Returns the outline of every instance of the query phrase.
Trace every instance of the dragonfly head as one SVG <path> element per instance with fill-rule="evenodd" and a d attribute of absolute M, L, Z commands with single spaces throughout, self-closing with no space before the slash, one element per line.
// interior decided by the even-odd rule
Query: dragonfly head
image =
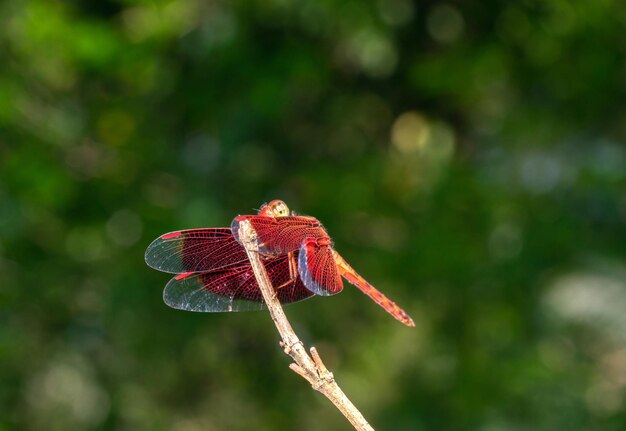
<path fill-rule="evenodd" d="M 264 204 L 259 212 L 259 215 L 274 217 L 281 217 L 290 215 L 290 211 L 287 205 L 283 201 L 279 200 L 274 200 L 266 204 Z"/>

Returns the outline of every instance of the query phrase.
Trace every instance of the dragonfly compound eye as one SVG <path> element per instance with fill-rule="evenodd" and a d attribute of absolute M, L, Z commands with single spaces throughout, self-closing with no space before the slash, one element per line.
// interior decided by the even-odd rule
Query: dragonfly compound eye
<path fill-rule="evenodd" d="M 283 201 L 279 200 L 275 200 L 271 202 L 268 204 L 272 214 L 277 217 L 288 216 L 289 216 L 290 212 L 288 207 L 287 206 Z"/>

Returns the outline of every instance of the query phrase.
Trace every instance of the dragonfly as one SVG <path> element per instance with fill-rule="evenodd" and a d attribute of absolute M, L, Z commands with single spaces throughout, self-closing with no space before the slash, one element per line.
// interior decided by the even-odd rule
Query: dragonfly
<path fill-rule="evenodd" d="M 256 232 L 260 257 L 281 304 L 288 304 L 307 299 L 313 296 L 330 296 L 343 291 L 342 278 L 355 286 L 396 319 L 407 326 L 415 326 L 410 316 L 401 308 L 357 273 L 334 248 L 332 240 L 319 220 L 311 216 L 296 214 L 281 200 L 274 200 L 261 206 L 257 214 L 236 216 L 232 222 L 230 228 L 205 228 L 182 230 L 167 233 L 154 240 L 145 251 L 145 262 L 152 268 L 175 275 L 167 284 L 163 293 L 164 302 L 172 308 L 200 312 L 225 312 L 261 310 L 266 307 L 245 250 L 239 237 L 239 229 L 242 222 L 247 221 Z"/>

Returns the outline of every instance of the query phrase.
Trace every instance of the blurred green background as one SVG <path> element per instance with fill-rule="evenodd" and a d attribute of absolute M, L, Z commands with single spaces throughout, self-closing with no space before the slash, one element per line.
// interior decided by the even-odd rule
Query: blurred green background
<path fill-rule="evenodd" d="M 285 308 L 302 340 L 317 347 L 349 396 L 378 430 L 624 430 L 626 419 L 626 7 L 617 0 L 438 1 L 263 1 L 5 0 L 0 7 L 0 430 L 343 430 L 351 428 L 333 407 L 290 370 L 267 313 L 197 314 L 167 309 L 160 296 L 168 277 L 145 266 L 143 250 L 158 234 L 182 228 L 220 226 L 274 198 L 284 199 L 294 210 L 319 217 L 332 235 L 337 249 L 362 275 L 406 309 L 417 321 L 414 329 L 403 327 L 352 286 L 333 298 L 316 298 Z"/>

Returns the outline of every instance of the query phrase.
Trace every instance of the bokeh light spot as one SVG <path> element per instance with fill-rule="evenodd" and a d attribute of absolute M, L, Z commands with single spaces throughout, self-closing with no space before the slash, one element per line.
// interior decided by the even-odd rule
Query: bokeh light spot
<path fill-rule="evenodd" d="M 522 184 L 528 191 L 539 194 L 548 192 L 555 188 L 563 179 L 563 170 L 560 160 L 553 155 L 541 152 L 533 152 L 523 156 L 521 160 L 520 173 Z"/>
<path fill-rule="evenodd" d="M 497 259 L 508 259 L 516 257 L 520 252 L 522 248 L 522 235 L 518 226 L 511 223 L 501 223 L 494 228 L 489 237 L 489 252 Z"/>
<path fill-rule="evenodd" d="M 416 112 L 408 112 L 399 116 L 394 123 L 392 127 L 392 144 L 402 153 L 413 153 L 418 151 L 424 147 L 430 136 L 430 126 L 424 117 L 420 114 Z"/>
<path fill-rule="evenodd" d="M 87 142 L 82 144 L 74 146 L 67 151 L 65 161 L 68 167 L 79 177 L 87 179 L 101 176 L 105 165 L 110 161 L 110 155 L 100 144 L 93 142 Z"/>
<path fill-rule="evenodd" d="M 458 9 L 448 4 L 440 4 L 433 7 L 427 17 L 427 28 L 430 36 L 439 43 L 451 43 L 457 41 L 463 33 L 464 27 L 464 20 L 462 15 Z"/>
<path fill-rule="evenodd" d="M 181 182 L 178 177 L 166 172 L 159 172 L 148 179 L 148 180 L 145 186 L 145 193 L 149 201 L 156 206 L 168 208 L 177 204 L 181 200 L 182 186 Z"/>
<path fill-rule="evenodd" d="M 100 260 L 104 257 L 107 251 L 103 236 L 101 231 L 92 227 L 76 227 L 69 232 L 66 238 L 66 249 L 73 259 L 82 262 L 88 262 Z"/>
<path fill-rule="evenodd" d="M 40 424 L 37 428 L 56 429 L 82 429 L 99 425 L 106 417 L 110 409 L 110 401 L 107 394 L 94 378 L 91 368 L 87 362 L 78 356 L 71 356 L 60 360 L 53 360 L 47 369 L 33 377 L 26 390 L 26 396 L 33 416 L 31 420 L 33 424 Z"/>
<path fill-rule="evenodd" d="M 586 324 L 600 332 L 622 343 L 626 341 L 626 333 L 624 329 L 626 325 L 626 283 L 622 277 L 626 269 L 620 266 L 615 276 L 611 271 L 595 272 L 583 272 L 567 274 L 557 278 L 548 291 L 546 301 L 560 319 Z"/>
<path fill-rule="evenodd" d="M 394 147 L 402 154 L 417 154 L 432 162 L 437 162 L 447 160 L 452 154 L 454 150 L 454 136 L 452 131 L 448 125 L 442 122 L 430 121 L 418 112 L 410 111 L 399 116 L 392 125 L 391 136 L 391 140 Z"/>
<path fill-rule="evenodd" d="M 133 245 L 140 239 L 143 226 L 140 218 L 133 212 L 127 209 L 123 209 L 114 213 L 107 222 L 106 226 L 106 230 L 109 237 L 116 245 L 127 247 Z"/>
<path fill-rule="evenodd" d="M 106 143 L 112 145 L 121 145 L 127 142 L 135 128 L 135 121 L 131 114 L 125 111 L 119 110 L 112 110 L 103 113 L 98 120 L 98 133 L 101 139 Z"/>
<path fill-rule="evenodd" d="M 355 34 L 348 44 L 348 55 L 350 60 L 358 65 L 364 72 L 373 77 L 384 77 L 390 75 L 395 69 L 397 62 L 397 56 L 396 48 L 388 37 L 377 31 L 366 29 Z"/>
<path fill-rule="evenodd" d="M 405 24 L 412 20 L 414 13 L 414 7 L 410 0 L 378 0 L 378 6 L 381 17 L 387 24 L 397 26 Z"/>

